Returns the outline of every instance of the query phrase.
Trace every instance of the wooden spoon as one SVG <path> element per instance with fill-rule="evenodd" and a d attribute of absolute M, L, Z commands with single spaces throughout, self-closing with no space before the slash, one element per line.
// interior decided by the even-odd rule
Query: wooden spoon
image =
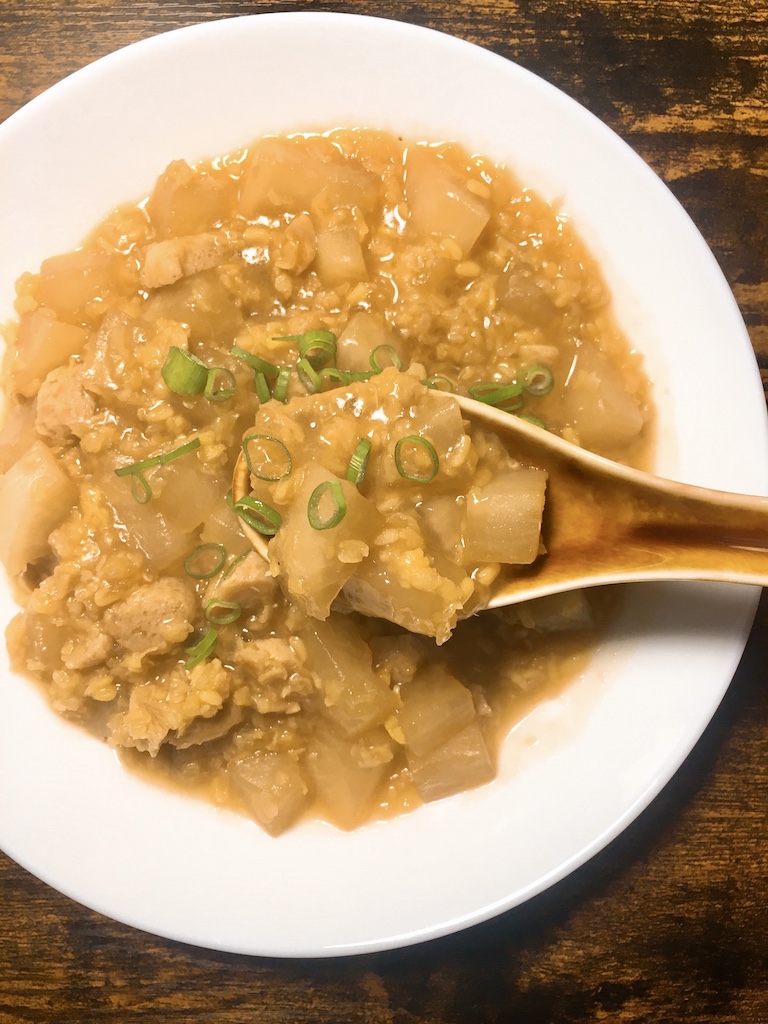
<path fill-rule="evenodd" d="M 604 584 L 658 580 L 693 580 L 768 585 L 768 498 L 740 495 L 674 482 L 620 465 L 584 450 L 520 418 L 463 396 L 445 396 L 458 401 L 465 418 L 497 433 L 515 459 L 548 472 L 543 538 L 548 552 L 530 566 L 515 567 L 512 574 L 502 574 L 486 607 L 495 608 L 551 594 Z M 233 500 L 250 492 L 249 471 L 241 454 L 233 479 Z M 241 527 L 255 549 L 267 559 L 267 542 L 261 534 L 241 522 Z"/>

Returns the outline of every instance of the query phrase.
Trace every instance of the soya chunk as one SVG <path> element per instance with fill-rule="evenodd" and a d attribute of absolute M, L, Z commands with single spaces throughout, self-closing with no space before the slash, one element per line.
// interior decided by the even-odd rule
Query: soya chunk
<path fill-rule="evenodd" d="M 215 267 L 223 260 L 225 253 L 217 241 L 216 236 L 210 233 L 202 233 L 195 235 L 163 240 L 150 244 L 144 254 L 140 274 L 140 283 L 144 288 L 151 289 L 163 287 L 174 283 L 184 277 Z"/>
<path fill-rule="evenodd" d="M 339 479 L 316 463 L 310 463 L 304 468 L 302 482 L 296 493 L 295 499 L 270 546 L 270 563 L 279 574 L 286 590 L 307 613 L 321 619 L 328 618 L 331 604 L 359 564 L 367 555 L 382 518 L 374 505 L 360 494 L 356 487 L 348 481 Z M 309 507 L 311 498 L 316 489 L 330 482 L 337 482 L 342 491 L 347 509 L 345 516 L 337 526 L 325 529 L 316 529 L 311 525 Z M 321 500 L 317 512 L 324 517 L 328 515 Z"/>
<path fill-rule="evenodd" d="M 410 212 L 409 225 L 419 237 L 452 238 L 466 257 L 490 219 L 490 205 L 470 190 L 457 172 L 435 153 L 422 147 L 417 147 L 409 152 L 406 164 L 406 195 Z"/>
<path fill-rule="evenodd" d="M 64 521 L 77 500 L 77 490 L 74 484 L 60 467 L 47 447 L 37 440 L 0 480 L 0 559 L 11 576 L 24 571 L 27 566 L 45 556 L 50 550 L 49 538 L 52 531 Z"/>
<path fill-rule="evenodd" d="M 503 472 L 487 485 L 471 489 L 467 497 L 465 541 L 465 561 L 498 562 L 512 564 L 531 564 L 539 554 L 541 530 L 547 475 L 543 470 L 522 467 Z"/>
<path fill-rule="evenodd" d="M 82 437 L 87 431 L 96 407 L 93 397 L 83 388 L 78 375 L 68 368 L 62 368 L 51 372 L 42 384 L 38 393 L 35 426 L 37 433 L 60 440 L 72 435 Z"/>
<path fill-rule="evenodd" d="M 270 835 L 278 835 L 293 824 L 309 801 L 309 789 L 297 761 L 286 752 L 270 751 L 259 751 L 251 755 L 231 763 L 227 766 L 227 776 L 233 788 L 243 801 L 248 811 Z"/>
<path fill-rule="evenodd" d="M 188 582 L 179 578 L 168 577 L 143 585 L 127 598 L 110 607 L 105 614 L 104 623 L 106 629 L 126 650 L 144 652 L 162 652 L 183 641 L 192 631 L 192 624 L 197 608 L 193 589 Z"/>

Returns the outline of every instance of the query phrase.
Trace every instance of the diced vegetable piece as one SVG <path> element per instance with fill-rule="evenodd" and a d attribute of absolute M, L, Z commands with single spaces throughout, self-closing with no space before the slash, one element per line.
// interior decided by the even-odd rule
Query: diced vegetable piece
<path fill-rule="evenodd" d="M 243 324 L 243 317 L 238 304 L 233 298 L 216 270 L 209 270 L 187 277 L 152 294 L 144 309 L 143 316 L 153 321 L 162 318 L 186 324 L 190 327 L 190 341 L 194 343 L 211 343 L 223 348 L 231 345 Z"/>
<path fill-rule="evenodd" d="M 478 562 L 496 562 L 512 564 L 531 564 L 540 552 L 540 539 L 547 475 L 544 471 L 525 467 L 505 471 L 484 487 L 470 489 L 467 499 L 465 542 L 465 561 L 469 563 Z"/>
<path fill-rule="evenodd" d="M 14 407 L 0 431 L 0 473 L 6 472 L 31 446 L 37 438 L 35 431 L 35 403 L 22 401 Z"/>
<path fill-rule="evenodd" d="M 478 723 L 474 721 L 443 744 L 422 755 L 407 752 L 408 766 L 414 783 L 421 798 L 427 802 L 439 799 L 483 784 L 492 780 L 495 774 L 493 762 L 484 740 L 482 732 Z"/>
<path fill-rule="evenodd" d="M 244 802 L 248 811 L 264 829 L 272 835 L 278 835 L 293 824 L 307 805 L 309 798 L 309 788 L 297 761 L 286 752 L 270 751 L 260 751 L 228 765 L 227 773 L 231 786 Z"/>
<path fill-rule="evenodd" d="M 637 438 L 644 424 L 643 414 L 636 399 L 628 392 L 622 376 L 601 353 L 593 350 L 581 349 L 578 356 L 576 366 L 558 412 L 577 433 L 581 444 L 588 449 L 607 452 L 624 448 Z"/>
<path fill-rule="evenodd" d="M 395 349 L 402 358 L 401 343 L 399 339 L 378 316 L 362 310 L 352 316 L 338 339 L 337 348 L 337 364 L 341 370 L 356 372 L 366 372 L 371 370 L 371 353 L 381 345 L 388 345 Z"/>
<path fill-rule="evenodd" d="M 368 275 L 363 251 L 354 226 L 346 225 L 321 231 L 317 234 L 315 263 L 320 280 L 328 287 L 335 287 L 346 282 L 356 282 L 367 279 Z"/>
<path fill-rule="evenodd" d="M 423 147 L 417 147 L 409 151 L 406 164 L 406 195 L 410 212 L 409 226 L 421 237 L 453 238 L 466 257 L 490 219 L 490 205 L 471 191 L 455 170 L 435 153 Z"/>
<path fill-rule="evenodd" d="M 296 213 L 308 212 L 316 198 L 321 195 L 327 198 L 331 208 L 342 206 L 359 207 L 365 211 L 371 211 L 377 201 L 378 181 L 372 174 L 343 160 L 326 159 L 286 140 L 264 139 L 254 146 L 240 184 L 239 212 L 249 218 L 280 211 Z"/>
<path fill-rule="evenodd" d="M 398 700 L 385 681 L 373 671 L 371 650 L 360 636 L 354 623 L 338 616 L 325 622 L 309 622 L 301 635 L 307 647 L 308 662 L 317 678 L 324 696 L 325 712 L 339 730 L 346 736 L 355 736 L 385 721 L 396 709 Z"/>
<path fill-rule="evenodd" d="M 470 724 L 475 719 L 475 709 L 471 692 L 445 669 L 441 666 L 434 666 L 418 673 L 412 681 L 401 688 L 403 705 L 398 714 L 398 721 L 405 737 L 407 749 L 417 755 L 422 755 L 447 742 L 450 738 Z"/>
<path fill-rule="evenodd" d="M 78 323 L 89 321 L 86 306 L 97 299 L 103 299 L 114 286 L 116 269 L 115 258 L 110 254 L 98 251 L 78 250 L 73 252 L 52 257 L 42 262 L 40 272 L 40 298 L 43 305 L 55 312 L 60 319 Z"/>
<path fill-rule="evenodd" d="M 190 553 L 191 539 L 188 534 L 181 533 L 161 514 L 154 499 L 145 504 L 140 504 L 133 496 L 130 478 L 117 478 L 109 467 L 98 481 L 108 503 L 112 508 L 117 522 L 124 526 L 129 539 L 145 556 L 151 568 L 158 573 L 176 563 L 181 564 Z"/>
<path fill-rule="evenodd" d="M 67 641 L 72 639 L 72 628 L 67 624 L 58 626 L 51 616 L 28 611 L 13 618 L 6 631 L 6 638 L 11 664 L 18 671 L 44 672 L 51 673 L 61 668 L 61 649 Z"/>
<path fill-rule="evenodd" d="M 401 433 L 415 433 L 429 438 L 439 455 L 441 478 L 446 476 L 454 477 L 464 468 L 471 441 L 465 430 L 460 407 L 456 401 L 425 389 L 426 395 L 420 400 L 410 424 L 405 425 Z M 451 487 L 456 488 L 455 479 Z"/>
<path fill-rule="evenodd" d="M 323 809 L 334 822 L 343 828 L 353 828 L 369 815 L 374 798 L 387 773 L 387 763 L 369 765 L 361 764 L 355 756 L 350 740 L 330 730 L 319 730 L 312 739 L 307 758 L 307 767 L 313 783 L 316 795 Z"/>
<path fill-rule="evenodd" d="M 183 457 L 168 464 L 155 474 L 153 490 L 157 495 L 156 508 L 164 517 L 171 528 L 186 534 L 193 533 L 224 500 L 221 492 L 221 482 L 204 473 L 197 458 Z"/>
<path fill-rule="evenodd" d="M 222 545 L 230 556 L 235 556 L 250 550 L 250 545 L 241 530 L 239 517 L 230 509 L 226 502 L 222 500 L 210 510 L 204 522 L 200 538 L 202 544 L 213 543 Z"/>
<path fill-rule="evenodd" d="M 59 321 L 44 308 L 23 314 L 20 318 L 16 356 L 12 371 L 14 386 L 24 396 L 33 396 L 49 372 L 67 362 L 71 356 L 82 351 L 86 335 L 81 327 Z"/>
<path fill-rule="evenodd" d="M 285 589 L 307 613 L 320 619 L 328 618 L 331 604 L 361 561 L 368 555 L 372 541 L 381 526 L 382 517 L 372 502 L 362 496 L 354 484 L 337 478 L 318 463 L 312 462 L 305 466 L 301 484 L 279 530 L 270 544 L 270 562 L 279 572 Z M 346 513 L 338 525 L 327 529 L 316 529 L 311 525 L 309 507 L 310 499 L 317 487 L 328 481 L 336 481 L 340 487 L 346 506 Z M 322 501 L 317 511 L 326 518 L 326 511 Z"/>
<path fill-rule="evenodd" d="M 50 551 L 49 537 L 52 531 L 64 521 L 77 499 L 77 488 L 61 468 L 48 448 L 40 441 L 36 441 L 0 480 L 0 559 L 11 577 L 23 572 L 29 564 L 36 562 Z"/>
<path fill-rule="evenodd" d="M 160 236 L 193 234 L 215 225 L 229 214 L 234 200 L 233 189 L 210 175 L 200 172 L 194 172 L 184 160 L 172 161 L 158 180 L 147 203 L 147 211 Z"/>
<path fill-rule="evenodd" d="M 428 495 L 422 502 L 418 510 L 426 541 L 431 551 L 441 551 L 455 561 L 460 561 L 463 536 L 462 532 L 464 517 L 465 500 L 462 496 L 456 497 L 450 495 Z"/>

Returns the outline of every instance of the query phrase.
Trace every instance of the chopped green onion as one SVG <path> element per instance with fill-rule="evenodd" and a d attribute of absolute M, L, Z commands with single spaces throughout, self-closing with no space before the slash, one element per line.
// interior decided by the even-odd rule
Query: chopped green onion
<path fill-rule="evenodd" d="M 143 475 L 145 470 L 166 464 L 200 447 L 200 438 L 195 438 L 182 445 L 165 453 L 121 467 L 115 470 L 115 475 L 119 477 L 132 476 L 132 492 L 134 497 L 139 503 L 144 504 L 148 502 L 152 496 L 151 487 Z"/>
<path fill-rule="evenodd" d="M 246 551 L 232 560 L 222 574 L 222 580 L 228 578 L 239 564 L 247 557 L 250 552 Z M 234 506 L 230 505 L 234 509 Z"/>
<path fill-rule="evenodd" d="M 526 368 L 522 372 L 522 387 L 527 393 L 537 397 L 541 397 L 551 392 L 554 385 L 554 376 L 550 368 L 541 364 L 537 364 Z"/>
<path fill-rule="evenodd" d="M 277 374 L 279 368 L 274 364 L 237 346 L 233 346 L 230 350 L 229 354 L 244 362 L 256 370 L 268 376 L 273 376 Z"/>
<path fill-rule="evenodd" d="M 213 626 L 209 626 L 199 642 L 191 647 L 186 648 L 186 653 L 190 655 L 185 664 L 186 669 L 189 671 L 199 664 L 212 653 L 215 648 L 218 637 L 218 629 Z"/>
<path fill-rule="evenodd" d="M 481 382 L 469 388 L 468 393 L 471 397 L 486 404 L 511 412 L 522 407 L 523 403 L 522 395 L 523 385 L 516 381 L 506 385 L 500 385 L 494 382 Z"/>
<path fill-rule="evenodd" d="M 140 471 L 131 475 L 131 489 L 134 499 L 140 504 L 147 504 L 150 500 L 152 496 L 152 491 L 149 483 Z"/>
<path fill-rule="evenodd" d="M 184 570 L 192 579 L 203 580 L 209 579 L 221 572 L 226 560 L 226 551 L 223 545 L 216 543 L 208 543 L 198 546 L 188 557 L 184 563 Z M 215 561 L 206 568 L 203 567 L 210 562 L 209 555 L 216 553 Z"/>
<path fill-rule="evenodd" d="M 346 479 L 357 486 L 362 482 L 365 472 L 372 445 L 370 440 L 363 438 L 359 441 L 350 459 L 346 474 Z"/>
<path fill-rule="evenodd" d="M 312 365 L 307 357 L 302 357 L 296 365 L 297 374 L 302 383 L 310 394 L 315 394 L 319 389 L 321 382 L 318 373 Z"/>
<path fill-rule="evenodd" d="M 518 418 L 529 422 L 542 429 L 547 430 L 546 424 L 540 419 L 534 416 L 525 414 L 519 414 Z"/>
<path fill-rule="evenodd" d="M 209 369 L 204 390 L 204 397 L 213 402 L 222 402 L 232 397 L 236 391 L 236 383 L 234 375 L 227 369 L 222 366 Z"/>
<path fill-rule="evenodd" d="M 286 478 L 292 472 L 292 456 L 284 443 L 271 435 L 259 434 L 249 434 L 242 440 L 242 448 L 247 466 L 251 474 L 264 481 L 274 482 Z M 257 447 L 261 449 L 262 463 L 257 466 L 254 465 L 253 456 L 249 451 L 250 442 L 259 441 L 268 443 Z M 285 468 L 275 474 L 265 472 L 266 467 L 282 461 Z M 266 449 L 272 444 L 278 449 L 271 456 Z"/>
<path fill-rule="evenodd" d="M 206 620 L 216 626 L 220 626 L 229 624 L 235 621 L 240 617 L 242 610 L 241 605 L 235 601 L 228 601 L 213 597 L 204 604 L 204 612 Z"/>
<path fill-rule="evenodd" d="M 313 529 L 322 530 L 333 528 L 341 522 L 346 514 L 347 504 L 340 482 L 336 480 L 332 481 L 325 481 L 317 486 L 312 493 L 309 500 L 307 513 L 309 522 Z M 326 518 L 322 518 L 320 505 L 326 495 L 329 495 L 332 503 L 331 514 Z"/>
<path fill-rule="evenodd" d="M 282 522 L 282 518 L 278 512 L 267 504 L 250 496 L 244 496 L 234 502 L 233 511 L 249 525 L 258 532 L 266 536 L 274 535 Z"/>
<path fill-rule="evenodd" d="M 331 364 L 335 361 L 337 348 L 337 338 L 331 331 L 317 329 L 307 332 L 297 338 L 300 358 L 305 359 L 312 365 L 314 369 L 318 370 Z"/>
<path fill-rule="evenodd" d="M 455 392 L 455 384 L 448 378 L 439 374 L 434 374 L 420 382 L 426 386 L 433 389 L 446 392 Z"/>
<path fill-rule="evenodd" d="M 161 369 L 161 375 L 168 388 L 176 394 L 185 395 L 196 395 L 201 393 L 206 386 L 209 371 L 205 364 L 194 355 L 176 346 L 171 346 Z"/>
<path fill-rule="evenodd" d="M 285 403 L 287 396 L 287 389 L 291 371 L 290 367 L 281 367 L 278 372 L 277 379 L 273 388 L 272 397 L 279 402 Z"/>
<path fill-rule="evenodd" d="M 347 382 L 349 383 L 357 381 L 366 381 L 377 375 L 381 371 L 375 370 L 369 371 L 351 371 L 347 372 Z"/>
<path fill-rule="evenodd" d="M 266 377 L 261 371 L 254 371 L 254 382 L 257 396 L 262 404 L 270 401 L 272 397 Z"/>
<path fill-rule="evenodd" d="M 410 435 L 400 439 L 396 444 L 394 451 L 394 457 L 397 470 L 403 478 L 420 483 L 430 482 L 437 474 L 439 466 L 439 459 L 433 444 L 427 439 L 417 435 Z M 412 472 L 404 467 L 403 460 L 403 447 L 411 444 L 412 450 L 421 449 L 427 453 L 430 461 L 430 468 L 426 473 L 422 474 Z"/>
<path fill-rule="evenodd" d="M 350 383 L 350 375 L 346 372 L 340 370 L 336 367 L 325 367 L 319 370 L 318 374 L 321 384 L 326 381 L 341 384 L 346 384 Z"/>
<path fill-rule="evenodd" d="M 403 366 L 402 360 L 398 352 L 390 345 L 383 344 L 378 346 L 371 352 L 370 359 L 371 366 L 375 372 L 381 372 L 385 367 L 380 364 L 380 352 L 389 356 L 390 364 L 401 370 Z"/>

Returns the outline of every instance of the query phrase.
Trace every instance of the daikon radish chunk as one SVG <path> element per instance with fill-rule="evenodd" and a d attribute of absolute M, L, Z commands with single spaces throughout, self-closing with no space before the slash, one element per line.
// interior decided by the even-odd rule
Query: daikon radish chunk
<path fill-rule="evenodd" d="M 404 735 L 407 749 L 417 755 L 423 755 L 444 743 L 471 723 L 475 717 L 475 709 L 471 692 L 444 668 L 438 665 L 418 673 L 413 680 L 401 688 L 402 707 L 398 713 L 398 721 Z"/>
<path fill-rule="evenodd" d="M 308 651 L 308 663 L 316 677 L 324 700 L 324 712 L 340 732 L 347 736 L 356 736 L 384 722 L 398 707 L 398 699 L 386 683 L 372 668 L 371 650 L 358 633 L 355 623 L 339 616 L 325 622 L 309 621 L 301 635 Z"/>
<path fill-rule="evenodd" d="M 474 720 L 468 726 L 425 754 L 419 755 L 406 750 L 409 770 L 420 797 L 427 802 L 439 799 L 483 784 L 492 780 L 495 774 L 494 766 L 479 725 Z"/>
<path fill-rule="evenodd" d="M 270 544 L 270 562 L 275 572 L 279 573 L 285 590 L 308 614 L 320 619 L 328 618 L 331 604 L 360 563 L 368 554 L 373 540 L 384 519 L 371 501 L 362 496 L 354 484 L 336 477 L 317 462 L 310 462 L 303 468 L 303 478 L 290 508 L 284 515 L 282 524 Z M 331 490 L 331 486 L 339 486 L 347 510 L 337 525 L 326 528 L 316 528 L 311 524 L 328 522 L 337 506 Z M 318 488 L 325 489 L 315 509 L 310 504 Z"/>
<path fill-rule="evenodd" d="M 41 263 L 39 292 L 42 305 L 55 312 L 60 319 L 79 324 L 90 320 L 86 307 L 95 300 L 105 298 L 115 285 L 116 261 L 113 255 L 99 251 L 91 251 L 83 249 L 49 258 Z"/>
<path fill-rule="evenodd" d="M 418 508 L 419 517 L 429 550 L 443 552 L 455 561 L 460 561 L 463 541 L 463 526 L 466 502 L 463 496 L 441 495 L 427 495 Z"/>
<path fill-rule="evenodd" d="M 387 764 L 362 765 L 355 755 L 349 740 L 328 729 L 319 729 L 310 743 L 307 759 L 307 768 L 317 797 L 323 809 L 334 822 L 343 828 L 353 828 L 370 815 L 375 794 L 387 775 Z"/>
<path fill-rule="evenodd" d="M 470 489 L 467 498 L 465 541 L 465 562 L 498 562 L 512 564 L 531 564 L 540 552 L 541 529 L 547 474 L 541 470 L 521 467 L 503 472 L 487 485 Z"/>
<path fill-rule="evenodd" d="M 239 519 L 223 499 L 211 509 L 205 519 L 200 537 L 200 544 L 214 543 L 222 545 L 229 556 L 236 556 L 251 550 L 251 546 L 241 530 Z"/>
<path fill-rule="evenodd" d="M 320 231 L 317 235 L 316 244 L 315 266 L 322 283 L 329 287 L 336 287 L 346 282 L 356 282 L 367 279 L 368 275 L 363 252 L 356 230 L 351 224 Z"/>
<path fill-rule="evenodd" d="M 68 362 L 71 356 L 82 351 L 87 334 L 81 327 L 62 322 L 47 310 L 38 309 L 21 315 L 20 319 L 16 355 L 12 370 L 13 383 L 16 390 L 27 397 L 35 395 L 41 384 L 50 371 Z"/>
<path fill-rule="evenodd" d="M 491 217 L 489 204 L 470 190 L 460 175 L 435 153 L 423 147 L 417 147 L 409 150 L 406 165 L 406 196 L 410 212 L 409 228 L 421 237 L 452 238 L 465 256 L 469 253 Z"/>
<path fill-rule="evenodd" d="M 396 334 L 390 330 L 383 320 L 374 314 L 362 311 L 353 315 L 340 335 L 337 342 L 337 364 L 343 371 L 364 372 L 371 370 L 371 355 L 381 344 L 390 346 L 403 358 L 402 343 Z"/>
<path fill-rule="evenodd" d="M 246 217 L 253 218 L 278 211 L 297 213 L 310 211 L 314 200 L 322 195 L 332 210 L 341 206 L 358 207 L 367 213 L 373 209 L 377 201 L 378 181 L 372 174 L 341 159 L 326 159 L 286 140 L 268 139 L 258 142 L 251 151 L 249 162 L 240 181 L 239 212 Z"/>
<path fill-rule="evenodd" d="M 49 449 L 40 441 L 36 441 L 0 480 L 0 559 L 11 577 L 21 573 L 31 564 L 48 554 L 50 550 L 49 538 L 52 531 L 64 521 L 77 500 L 77 488 L 58 464 Z"/>
<path fill-rule="evenodd" d="M 31 446 L 37 438 L 35 431 L 35 403 L 22 401 L 15 405 L 0 431 L 0 473 L 6 472 Z"/>
<path fill-rule="evenodd" d="M 160 319 L 172 320 L 188 325 L 190 331 L 189 340 L 194 343 L 210 343 L 227 349 L 232 345 L 244 319 L 238 301 L 234 299 L 218 272 L 214 269 L 183 278 L 177 282 L 152 293 L 144 308 L 143 317 L 153 321 Z"/>
<path fill-rule="evenodd" d="M 130 478 L 117 478 L 110 467 L 97 481 L 113 511 L 116 522 L 124 529 L 127 542 L 143 553 L 150 568 L 156 572 L 161 572 L 176 563 L 182 563 L 194 545 L 189 535 L 178 531 L 159 511 L 156 499 L 151 499 L 147 504 L 141 504 L 133 497 Z"/>
<path fill-rule="evenodd" d="M 227 776 L 233 788 L 245 804 L 248 811 L 264 829 L 272 835 L 278 835 L 294 823 L 309 801 L 309 788 L 297 761 L 286 752 L 274 751 L 260 751 L 231 763 L 227 766 Z"/>
<path fill-rule="evenodd" d="M 203 472 L 199 462 L 194 456 L 176 459 L 156 472 L 152 489 L 156 492 L 156 507 L 172 529 L 188 534 L 193 533 L 208 517 L 218 505 L 225 504 L 221 482 Z"/>
<path fill-rule="evenodd" d="M 183 159 L 171 162 L 157 181 L 147 203 L 147 211 L 159 236 L 195 234 L 215 225 L 230 215 L 234 202 L 234 184 L 229 186 L 208 174 L 193 170 Z"/>
<path fill-rule="evenodd" d="M 599 352 L 582 348 L 579 352 L 575 367 L 557 414 L 576 431 L 580 442 L 586 448 L 600 452 L 610 452 L 625 447 L 638 437 L 644 423 L 644 416 L 637 400 L 628 390 L 620 372 Z"/>

